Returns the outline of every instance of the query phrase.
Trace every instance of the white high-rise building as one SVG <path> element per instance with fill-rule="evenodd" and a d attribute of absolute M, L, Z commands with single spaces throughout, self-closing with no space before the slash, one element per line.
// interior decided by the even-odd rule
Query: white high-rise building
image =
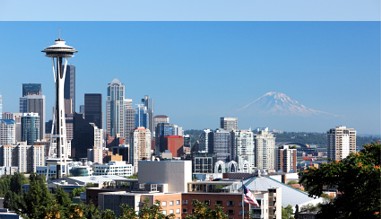
<path fill-rule="evenodd" d="M 0 119 L 0 145 L 6 145 L 15 144 L 16 142 L 16 125 L 14 120 L 12 119 Z"/>
<path fill-rule="evenodd" d="M 135 129 L 135 110 L 132 106 L 132 99 L 125 99 L 125 133 L 124 135 L 126 140 L 125 141 L 125 142 L 130 143 L 132 134 Z"/>
<path fill-rule="evenodd" d="M 356 130 L 352 128 L 348 128 L 345 126 L 338 126 L 335 128 L 331 129 L 327 132 L 328 144 L 328 159 L 332 161 L 339 160 L 341 160 L 345 158 L 351 153 L 357 152 L 356 151 Z"/>
<path fill-rule="evenodd" d="M 131 152 L 132 157 L 133 156 L 131 160 L 133 161 L 134 171 L 136 174 L 138 171 L 138 161 L 141 160 L 150 160 L 151 152 L 151 134 L 150 130 L 143 127 L 138 127 L 133 133 Z"/>
<path fill-rule="evenodd" d="M 260 131 L 256 134 L 254 139 L 255 143 L 255 166 L 259 169 L 264 169 L 270 171 L 274 171 L 275 169 L 275 158 L 276 160 L 275 151 L 275 138 L 273 134 L 269 132 L 268 128 L 265 129 Z"/>
<path fill-rule="evenodd" d="M 220 128 L 227 130 L 227 131 L 238 130 L 238 118 L 232 117 L 220 117 Z"/>
<path fill-rule="evenodd" d="M 126 137 L 126 109 L 128 108 L 130 100 L 125 99 L 125 85 L 121 83 L 118 79 L 114 79 L 111 83 L 108 84 L 107 92 L 106 109 L 106 130 L 107 134 L 111 136 L 122 137 Z"/>
<path fill-rule="evenodd" d="M 254 143 L 254 133 L 250 130 L 235 130 L 237 131 L 233 131 L 233 149 L 236 153 L 236 157 L 234 158 L 238 163 L 239 172 L 245 172 L 252 173 L 254 170 L 255 164 Z"/>
<path fill-rule="evenodd" d="M 8 145 L 0 146 L 0 165 L 7 167 L 18 167 L 18 171 L 21 173 L 28 173 L 35 172 L 37 168 L 35 167 L 45 165 L 45 145 L 37 145 L 33 146 L 29 145 L 25 142 L 20 142 L 16 145 Z"/>
<path fill-rule="evenodd" d="M 92 125 L 94 129 L 94 137 L 93 154 L 93 162 L 95 163 L 102 164 L 103 162 L 103 130 L 98 128 L 94 123 L 90 123 L 90 125 Z"/>

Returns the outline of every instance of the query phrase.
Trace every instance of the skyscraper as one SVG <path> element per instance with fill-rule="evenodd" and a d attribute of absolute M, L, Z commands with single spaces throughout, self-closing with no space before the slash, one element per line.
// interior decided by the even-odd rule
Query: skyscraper
<path fill-rule="evenodd" d="M 331 129 L 327 132 L 328 144 L 328 158 L 330 161 L 341 160 L 345 158 L 351 153 L 357 152 L 356 151 L 356 130 L 352 128 L 348 128 L 345 126 L 338 126 L 335 128 Z"/>
<path fill-rule="evenodd" d="M 255 143 L 255 166 L 259 169 L 264 169 L 270 171 L 274 171 L 275 169 L 275 138 L 273 134 L 269 132 L 268 128 L 261 130 L 256 134 L 254 139 Z"/>
<path fill-rule="evenodd" d="M 248 172 L 250 173 L 254 171 L 255 164 L 254 143 L 254 133 L 250 130 L 236 130 L 232 132 L 232 153 L 234 160 L 238 161 L 238 165 L 239 171 L 244 172 Z"/>
<path fill-rule="evenodd" d="M 136 127 L 135 120 L 136 115 L 135 114 L 136 111 L 135 110 L 132 106 L 132 99 L 125 99 L 125 141 L 126 143 L 130 143 L 132 134 Z"/>
<path fill-rule="evenodd" d="M 93 93 L 94 94 L 85 94 L 84 97 L 85 106 L 84 115 L 86 120 L 90 122 L 95 124 L 98 128 L 102 129 L 102 95 Z"/>
<path fill-rule="evenodd" d="M 146 106 L 142 104 L 138 104 L 136 109 L 135 120 L 135 127 L 146 127 L 144 128 L 149 129 L 150 125 L 149 123 L 150 119 L 148 110 Z"/>
<path fill-rule="evenodd" d="M 139 127 L 134 130 L 131 145 L 132 145 L 131 149 L 131 153 L 130 153 L 133 157 L 131 160 L 133 161 L 134 171 L 136 174 L 138 171 L 138 161 L 141 160 L 150 160 L 151 152 L 151 134 L 150 130 L 143 127 Z"/>
<path fill-rule="evenodd" d="M 21 139 L 22 141 L 26 141 L 28 145 L 33 145 L 38 139 L 39 141 L 40 131 L 40 118 L 38 114 L 39 113 L 24 113 L 22 117 L 21 118 Z"/>
<path fill-rule="evenodd" d="M 220 120 L 220 128 L 223 129 L 228 130 L 226 131 L 238 130 L 238 119 L 234 117 L 221 117 Z"/>
<path fill-rule="evenodd" d="M 12 119 L 0 119 L 0 145 L 8 145 L 15 144 L 16 142 L 16 125 L 14 120 Z"/>
<path fill-rule="evenodd" d="M 229 131 L 222 129 L 218 129 L 213 132 L 213 143 L 211 149 L 211 153 L 215 154 L 217 161 L 219 161 L 228 162 L 232 160 L 231 149 L 231 135 Z"/>
<path fill-rule="evenodd" d="M 284 146 L 280 146 L 277 151 L 277 170 L 286 173 L 292 172 L 295 173 L 297 172 L 297 150 L 296 148 L 292 148 L 291 145 L 282 145 Z"/>
<path fill-rule="evenodd" d="M 164 148 L 165 142 L 165 137 L 167 136 L 174 135 L 174 127 L 172 124 L 166 123 L 159 123 L 158 125 L 157 123 L 155 134 L 156 132 L 155 143 L 156 143 L 155 152 L 156 155 L 160 155 L 161 152 L 164 152 L 160 149 Z"/>
<path fill-rule="evenodd" d="M 125 110 L 126 106 L 125 99 L 125 86 L 118 79 L 114 79 L 111 83 L 108 84 L 107 92 L 106 109 L 106 125 L 107 135 L 114 136 L 125 137 Z"/>
<path fill-rule="evenodd" d="M 30 86 L 24 87 L 25 83 L 24 85 L 23 83 L 23 93 L 26 92 L 26 96 L 21 97 L 20 100 L 20 107 L 19 111 L 22 113 L 38 113 L 40 120 L 40 126 L 39 131 L 40 129 L 39 139 L 44 139 L 45 131 L 45 96 L 41 94 L 41 87 L 40 84 L 32 84 L 37 86 L 37 88 L 36 88 Z M 25 84 L 27 85 L 32 85 L 30 84 Z M 37 90 L 38 87 L 40 90 Z M 35 92 L 37 93 L 32 93 Z"/>
<path fill-rule="evenodd" d="M 142 97 L 141 103 L 147 108 L 148 118 L 148 127 L 147 127 L 151 132 L 151 134 L 154 130 L 155 129 L 153 119 L 153 102 L 151 98 L 147 95 L 145 95 L 143 99 Z M 152 135 L 151 137 L 153 137 Z"/>
<path fill-rule="evenodd" d="M 40 83 L 23 83 L 22 86 L 22 95 L 23 97 L 29 95 L 41 95 L 42 93 L 42 87 Z"/>
<path fill-rule="evenodd" d="M 76 88 L 75 90 L 76 80 L 76 69 L 74 65 L 67 65 L 65 82 L 64 85 L 64 95 L 65 109 L 65 113 L 68 114 L 72 114 L 75 112 L 76 102 L 75 94 Z"/>
<path fill-rule="evenodd" d="M 212 141 L 213 137 L 212 134 L 212 130 L 208 129 L 204 129 L 199 138 L 198 154 L 199 153 L 208 153 L 212 150 L 211 149 L 213 143 Z"/>

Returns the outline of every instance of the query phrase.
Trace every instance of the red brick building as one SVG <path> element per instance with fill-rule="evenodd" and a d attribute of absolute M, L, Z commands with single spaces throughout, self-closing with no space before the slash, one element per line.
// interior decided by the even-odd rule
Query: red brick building
<path fill-rule="evenodd" d="M 165 144 L 163 149 L 162 150 L 162 151 L 167 150 L 169 150 L 172 154 L 173 157 L 177 157 L 182 156 L 183 152 L 184 139 L 183 136 L 166 136 L 165 139 Z"/>

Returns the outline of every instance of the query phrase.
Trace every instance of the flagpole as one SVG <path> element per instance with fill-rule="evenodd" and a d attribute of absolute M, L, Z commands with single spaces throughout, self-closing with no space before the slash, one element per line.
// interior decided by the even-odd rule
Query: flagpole
<path fill-rule="evenodd" d="M 244 191 L 243 178 L 241 179 L 242 185 L 242 196 L 241 197 L 242 201 L 241 199 L 242 205 L 242 219 L 244 219 L 245 215 L 244 210 Z"/>

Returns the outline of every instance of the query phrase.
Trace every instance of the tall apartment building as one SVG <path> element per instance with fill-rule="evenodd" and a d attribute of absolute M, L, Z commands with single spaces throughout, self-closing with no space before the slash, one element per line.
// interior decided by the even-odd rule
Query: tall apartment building
<path fill-rule="evenodd" d="M 65 113 L 68 114 L 72 114 L 75 112 L 76 102 L 75 93 L 76 89 L 76 67 L 73 65 L 67 65 L 66 76 L 64 86 L 64 95 L 65 109 Z"/>
<path fill-rule="evenodd" d="M 95 163 L 102 164 L 103 162 L 103 129 L 101 129 L 98 127 L 97 127 L 95 123 L 90 123 L 93 129 L 93 141 L 94 139 L 93 148 L 93 160 L 91 160 Z"/>
<path fill-rule="evenodd" d="M 84 116 L 86 120 L 90 122 L 95 124 L 98 128 L 102 129 L 102 94 L 94 93 L 87 93 L 89 94 L 84 94 L 84 107 Z"/>
<path fill-rule="evenodd" d="M 327 133 L 328 143 L 328 159 L 332 161 L 337 160 L 341 160 L 345 158 L 351 153 L 357 152 L 356 151 L 356 130 L 352 128 L 348 128 L 345 126 L 338 126 L 335 128 L 330 129 Z"/>
<path fill-rule="evenodd" d="M 297 149 L 292 147 L 291 145 L 282 145 L 284 146 L 280 146 L 277 151 L 277 170 L 286 173 L 291 173 L 289 172 L 296 173 L 297 171 Z"/>
<path fill-rule="evenodd" d="M 133 133 L 132 141 L 131 146 L 131 151 L 132 159 L 133 163 L 132 164 L 134 168 L 134 173 L 138 173 L 138 161 L 143 160 L 150 160 L 151 152 L 151 134 L 150 130 L 143 127 L 138 127 Z"/>
<path fill-rule="evenodd" d="M 33 145 L 36 141 L 40 139 L 40 118 L 38 113 L 24 113 L 21 118 L 21 139 L 22 141 L 26 141 L 28 145 Z"/>
<path fill-rule="evenodd" d="M 15 144 L 16 142 L 16 125 L 14 120 L 12 119 L 0 119 L 0 145 L 8 145 Z"/>
<path fill-rule="evenodd" d="M 21 142 L 16 145 L 8 145 L 0 146 L 0 166 L 11 167 L 18 167 L 18 171 L 21 173 L 28 173 L 35 172 L 37 166 L 41 166 L 45 165 L 45 145 L 39 145 L 33 146 L 29 145 L 25 142 Z"/>
<path fill-rule="evenodd" d="M 252 173 L 254 170 L 255 164 L 254 143 L 254 133 L 250 130 L 236 130 L 232 132 L 232 144 L 233 156 L 234 160 L 238 163 L 238 167 L 240 172 L 245 172 Z"/>
<path fill-rule="evenodd" d="M 274 171 L 275 169 L 275 138 L 273 134 L 269 132 L 268 128 L 261 130 L 256 134 L 254 138 L 255 146 L 255 166 L 259 169 L 264 169 L 270 171 Z"/>
<path fill-rule="evenodd" d="M 39 94 L 35 94 L 32 92 L 38 92 L 35 90 L 30 90 L 23 87 L 23 92 L 26 92 L 27 95 L 20 98 L 20 107 L 19 109 L 20 113 L 36 113 L 39 115 L 40 121 L 40 128 L 39 139 L 43 139 L 45 134 L 45 119 L 46 115 L 45 108 L 45 96 L 41 94 L 41 92 L 37 93 Z"/>
<path fill-rule="evenodd" d="M 229 131 L 222 129 L 218 129 L 213 132 L 213 143 L 210 152 L 216 155 L 217 162 L 218 161 L 228 162 L 232 160 L 232 156 L 231 151 L 232 153 L 231 140 L 231 135 Z"/>
<path fill-rule="evenodd" d="M 238 118 L 232 117 L 220 117 L 220 128 L 228 131 L 237 130 L 238 130 Z"/>
<path fill-rule="evenodd" d="M 125 93 L 125 86 L 118 79 L 114 79 L 111 83 L 108 84 L 107 92 L 106 109 L 106 133 L 111 136 L 125 137 L 125 110 L 126 106 Z"/>

